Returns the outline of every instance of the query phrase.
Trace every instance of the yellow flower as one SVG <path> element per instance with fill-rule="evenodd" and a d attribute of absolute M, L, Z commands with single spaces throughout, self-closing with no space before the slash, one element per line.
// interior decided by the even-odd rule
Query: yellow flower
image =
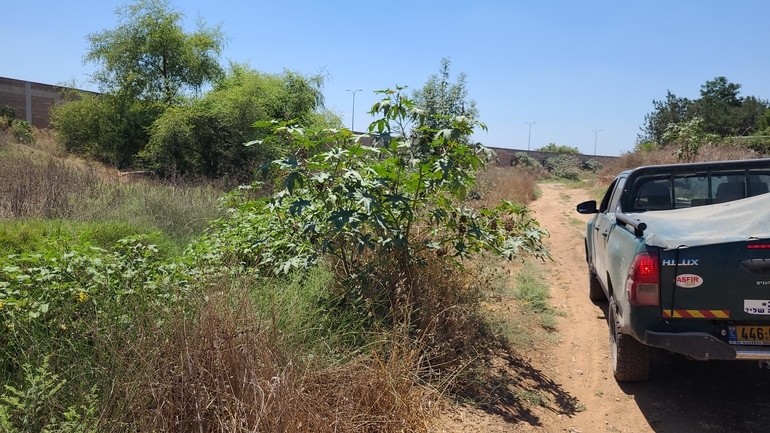
<path fill-rule="evenodd" d="M 4 308 L 3 307 L 3 303 L 1 301 L 0 303 L 0 309 Z"/>
<path fill-rule="evenodd" d="M 88 295 L 81 291 L 78 296 L 77 298 L 78 302 L 83 302 L 87 300 L 88 299 Z"/>
<path fill-rule="evenodd" d="M 60 324 L 60 327 L 62 330 L 66 330 L 67 328 L 65 324 Z"/>

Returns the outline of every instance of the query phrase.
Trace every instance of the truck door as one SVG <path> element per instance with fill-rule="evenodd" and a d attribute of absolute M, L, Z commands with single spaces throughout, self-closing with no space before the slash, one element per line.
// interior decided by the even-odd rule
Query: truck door
<path fill-rule="evenodd" d="M 600 206 L 599 212 L 594 226 L 593 241 L 595 253 L 594 265 L 597 275 L 605 287 L 608 287 L 606 262 L 607 263 L 606 253 L 607 249 L 607 242 L 612 231 L 616 226 L 615 212 L 617 211 L 619 199 L 622 193 L 626 178 L 620 177 L 614 181 L 608 190 Z"/>

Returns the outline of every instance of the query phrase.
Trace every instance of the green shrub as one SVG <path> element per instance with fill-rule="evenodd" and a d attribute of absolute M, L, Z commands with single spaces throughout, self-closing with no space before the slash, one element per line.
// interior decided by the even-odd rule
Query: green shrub
<path fill-rule="evenodd" d="M 596 173 L 603 169 L 603 164 L 598 161 L 594 159 L 589 159 L 583 163 L 583 169 L 590 172 L 595 173 Z"/>
<path fill-rule="evenodd" d="M 577 157 L 572 155 L 559 155 L 559 156 L 548 158 L 544 161 L 544 166 L 554 177 L 559 178 L 573 180 L 579 180 L 581 163 Z"/>
<path fill-rule="evenodd" d="M 523 152 L 517 152 L 514 156 L 512 161 L 514 165 L 530 169 L 541 169 L 542 165 L 535 159 L 530 157 L 529 155 Z"/>
<path fill-rule="evenodd" d="M 15 109 L 11 107 L 7 106 L 2 106 L 0 109 L 0 117 L 2 117 L 2 123 L 1 121 L 0 126 L 4 129 L 10 128 L 12 124 L 16 117 Z"/>
<path fill-rule="evenodd" d="M 659 145 L 653 142 L 646 141 L 644 142 L 640 142 L 636 143 L 634 150 L 634 152 L 651 152 L 660 149 Z"/>
<path fill-rule="evenodd" d="M 554 143 L 549 143 L 548 145 L 538 149 L 536 151 L 553 153 L 568 154 L 578 154 L 580 153 L 578 148 L 561 145 L 557 145 Z"/>
<path fill-rule="evenodd" d="M 35 137 L 32 130 L 32 126 L 29 122 L 22 120 L 15 120 L 11 125 L 10 129 L 13 135 L 18 142 L 25 144 L 35 143 Z"/>
<path fill-rule="evenodd" d="M 273 119 L 284 121 L 295 120 L 304 128 L 312 127 L 323 129 L 342 125 L 337 117 L 319 118 L 317 114 L 322 105 L 321 89 L 323 82 L 322 76 L 305 76 L 288 71 L 278 74 L 267 74 L 256 71 L 244 65 L 233 64 L 225 76 L 217 82 L 214 88 L 200 98 L 192 99 L 189 104 L 169 109 L 153 123 L 148 144 L 139 154 L 140 160 L 145 167 L 160 173 L 179 172 L 183 174 L 212 177 L 231 176 L 245 183 L 251 182 L 254 169 L 265 161 L 279 158 L 287 154 L 292 147 L 291 142 L 271 133 L 269 128 L 252 128 L 255 122 Z"/>
<path fill-rule="evenodd" d="M 0 108 L 0 131 L 5 130 L 9 131 L 16 141 L 20 143 L 26 144 L 35 143 L 35 138 L 32 127 L 32 126 L 29 122 L 15 118 L 17 117 L 15 111 L 12 107 L 4 106 Z"/>

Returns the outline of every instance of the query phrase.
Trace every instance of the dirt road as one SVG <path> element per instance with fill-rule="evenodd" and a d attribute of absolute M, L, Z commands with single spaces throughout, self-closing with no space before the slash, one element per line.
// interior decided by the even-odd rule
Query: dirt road
<path fill-rule="evenodd" d="M 538 220 L 552 234 L 546 243 L 554 261 L 543 265 L 549 270 L 551 289 L 551 303 L 564 314 L 559 320 L 557 331 L 561 336 L 559 343 L 537 348 L 519 367 L 529 370 L 528 376 L 541 383 L 531 385 L 547 397 L 547 404 L 504 411 L 485 411 L 469 408 L 458 409 L 452 416 L 454 425 L 437 430 L 471 432 L 492 431 L 589 433 L 594 432 L 645 432 L 668 433 L 722 432 L 770 432 L 770 370 L 760 370 L 755 362 L 697 362 L 666 353 L 656 353 L 649 382 L 628 384 L 616 382 L 611 372 L 606 314 L 608 303 L 594 303 L 588 299 L 588 277 L 584 256 L 583 235 L 585 224 L 589 218 L 574 212 L 576 204 L 589 199 L 587 190 L 567 188 L 559 184 L 541 184 L 542 196 L 532 204 Z"/>

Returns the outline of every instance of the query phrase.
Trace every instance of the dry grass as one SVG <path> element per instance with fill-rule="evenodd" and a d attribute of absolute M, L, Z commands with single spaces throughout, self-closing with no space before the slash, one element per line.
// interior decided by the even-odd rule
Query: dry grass
<path fill-rule="evenodd" d="M 624 154 L 616 160 L 606 165 L 599 173 L 598 185 L 609 185 L 616 175 L 620 172 L 642 166 L 679 163 L 673 148 L 664 148 L 651 151 L 638 151 Z M 701 162 L 727 160 L 754 159 L 763 157 L 763 155 L 740 144 L 737 144 L 725 142 L 715 146 L 710 145 L 704 146 L 700 149 L 695 162 Z"/>
<path fill-rule="evenodd" d="M 515 167 L 499 167 L 493 166 L 478 174 L 476 191 L 479 195 L 478 200 L 472 203 L 476 207 L 492 208 L 500 204 L 500 200 L 506 200 L 522 204 L 527 204 L 536 198 L 536 183 L 538 179 L 538 174 L 532 171 Z"/>
<path fill-rule="evenodd" d="M 46 156 L 36 156 L 24 153 L 0 158 L 0 219 L 23 218 L 71 218 L 76 209 L 71 200 L 78 195 L 85 194 L 100 182 L 95 173 L 89 171 L 73 170 L 65 162 Z"/>
<path fill-rule="evenodd" d="M 355 355 L 335 363 L 322 356 L 314 357 L 306 346 L 297 345 L 296 340 L 275 326 L 275 318 L 257 313 L 247 293 L 253 282 L 247 281 L 240 289 L 225 281 L 215 286 L 196 306 L 192 314 L 174 314 L 170 326 L 158 330 L 151 321 L 146 324 L 145 339 L 132 345 L 130 354 L 119 350 L 114 354 L 123 358 L 123 376 L 119 377 L 116 389 L 122 389 L 127 406 L 121 407 L 120 400 L 111 410 L 124 412 L 120 417 L 138 431 L 208 432 L 427 432 L 433 408 L 439 395 L 429 387 L 418 385 L 419 353 L 410 341 L 397 333 L 382 337 L 382 342 L 366 354 Z M 114 431 L 123 431 L 128 425 L 114 425 Z"/>
<path fill-rule="evenodd" d="M 130 184 L 120 183 L 119 171 L 103 165 L 68 156 L 55 141 L 50 130 L 35 131 L 36 141 L 30 144 L 19 144 L 9 135 L 1 131 L 2 145 L 0 149 L 0 220 L 61 219 L 80 222 L 126 222 L 142 232 L 162 232 L 176 239 L 182 246 L 199 234 L 219 213 L 217 209 L 219 197 L 224 193 L 223 185 L 184 179 L 156 180 L 146 179 Z"/>

